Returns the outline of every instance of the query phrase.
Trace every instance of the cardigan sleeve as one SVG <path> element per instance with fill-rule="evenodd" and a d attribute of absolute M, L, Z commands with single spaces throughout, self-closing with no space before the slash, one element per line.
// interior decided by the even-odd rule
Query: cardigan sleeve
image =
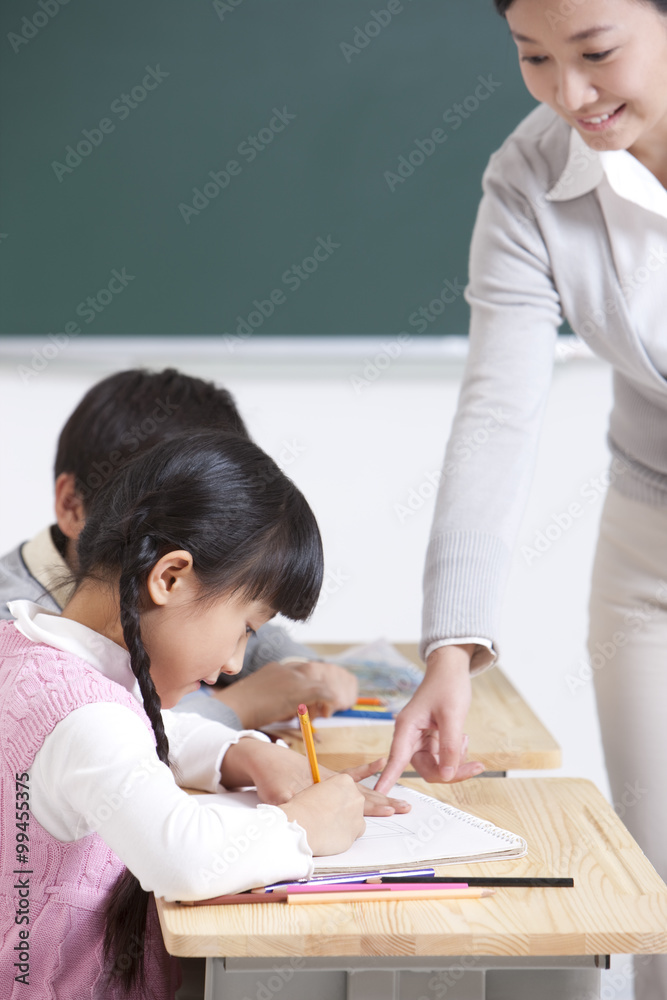
<path fill-rule="evenodd" d="M 471 308 L 469 355 L 442 472 L 425 566 L 422 653 L 437 640 L 475 635 L 490 640 L 493 648 L 478 647 L 471 663 L 473 670 L 490 664 L 496 657 L 499 616 L 514 545 L 532 479 L 542 421 L 551 380 L 557 332 L 562 320 L 560 298 L 552 277 L 548 253 L 539 229 L 539 215 L 522 192 L 522 181 L 529 169 L 520 152 L 511 143 L 492 157 L 483 180 L 484 193 L 473 234 L 470 257 L 470 279 L 465 296 Z"/>
<path fill-rule="evenodd" d="M 225 795 L 213 795 L 201 802 L 178 787 L 174 772 L 158 759 L 152 735 L 137 713 L 117 703 L 92 703 L 76 709 L 59 722 L 45 740 L 30 769 L 31 809 L 38 822 L 53 836 L 68 843 L 96 832 L 140 881 L 143 888 L 169 900 L 206 898 L 284 879 L 308 877 L 313 871 L 312 856 L 304 830 L 277 807 L 264 804 L 251 809 L 225 804 Z M 241 736 L 216 723 L 199 720 L 197 726 L 187 714 L 173 719 L 165 712 L 176 764 L 186 772 L 181 778 L 196 779 L 199 770 L 200 786 L 213 785 L 212 773 L 224 749 Z M 205 760 L 199 765 L 195 762 L 199 754 Z M 291 752 L 277 746 L 276 753 Z"/>

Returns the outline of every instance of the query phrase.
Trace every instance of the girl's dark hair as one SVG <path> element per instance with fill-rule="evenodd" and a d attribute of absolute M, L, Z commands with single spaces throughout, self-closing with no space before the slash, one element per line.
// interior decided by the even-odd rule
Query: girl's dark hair
<path fill-rule="evenodd" d="M 504 16 L 512 4 L 514 0 L 494 0 L 495 7 L 500 15 Z M 667 0 L 638 0 L 638 2 L 646 2 L 650 3 L 657 8 L 659 12 L 667 14 Z"/>
<path fill-rule="evenodd" d="M 164 441 L 127 464 L 95 493 L 78 544 L 77 585 L 89 577 L 118 585 L 123 635 L 155 735 L 158 758 L 167 765 L 169 748 L 160 713 L 160 700 L 150 675 L 150 659 L 141 639 L 141 611 L 147 606 L 146 579 L 156 562 L 170 551 L 181 549 L 190 552 L 204 603 L 230 593 L 258 601 L 293 620 L 305 620 L 313 611 L 321 588 L 323 569 L 322 545 L 315 517 L 302 494 L 263 451 L 248 439 L 209 430 Z M 144 976 L 143 951 L 136 941 L 143 941 L 149 895 L 130 871 L 126 869 L 114 887 L 106 912 L 105 955 L 113 959 L 113 972 L 128 989 Z"/>

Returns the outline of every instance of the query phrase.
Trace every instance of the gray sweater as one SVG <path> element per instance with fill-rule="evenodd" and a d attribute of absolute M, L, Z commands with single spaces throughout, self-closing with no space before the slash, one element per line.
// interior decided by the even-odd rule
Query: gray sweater
<path fill-rule="evenodd" d="M 0 558 L 0 619 L 12 618 L 6 602 L 18 599 L 26 599 L 39 604 L 49 610 L 58 612 L 62 610 L 61 605 L 56 601 L 49 588 L 59 570 L 60 578 L 69 574 L 66 563 L 47 534 L 43 532 L 39 537 L 39 558 L 31 564 L 32 572 L 22 557 L 25 543 Z M 256 671 L 267 663 L 281 660 L 289 656 L 317 658 L 317 654 L 308 648 L 292 640 L 282 627 L 267 625 L 261 627 L 248 641 L 242 671 L 233 677 L 222 677 L 230 683 Z M 239 730 L 243 728 L 238 716 L 231 708 L 211 697 L 208 688 L 203 688 L 181 700 L 174 710 L 197 713 Z M 48 549 L 48 561 L 42 558 L 45 549 Z"/>
<path fill-rule="evenodd" d="M 469 356 L 441 479 L 425 567 L 422 654 L 437 640 L 474 636 L 496 641 L 501 607 L 516 538 L 532 479 L 540 431 L 550 384 L 558 328 L 564 318 L 598 356 L 610 362 L 614 370 L 614 402 L 607 438 L 614 458 L 612 481 L 625 496 L 650 504 L 667 504 L 667 382 L 651 363 L 630 320 L 626 300 L 615 268 L 606 226 L 595 191 L 568 198 L 567 177 L 558 194 L 551 194 L 568 161 L 570 127 L 544 104 L 530 113 L 492 157 L 483 177 L 483 195 L 472 239 L 467 300 L 471 307 Z M 479 667 L 493 660 L 494 653 L 478 645 L 472 665 Z"/>

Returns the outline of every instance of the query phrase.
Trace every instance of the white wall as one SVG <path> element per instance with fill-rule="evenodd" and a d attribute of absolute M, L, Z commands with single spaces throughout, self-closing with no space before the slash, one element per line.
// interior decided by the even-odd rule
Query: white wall
<path fill-rule="evenodd" d="M 223 382 L 233 393 L 254 437 L 285 469 L 307 495 L 321 524 L 331 595 L 321 601 L 312 621 L 293 630 L 303 640 L 358 641 L 384 636 L 394 640 L 417 640 L 420 628 L 421 576 L 433 507 L 432 496 L 411 516 L 401 521 L 394 506 L 406 504 L 411 490 L 418 490 L 440 466 L 462 374 L 462 357 L 448 357 L 444 347 L 411 345 L 378 378 L 356 393 L 351 380 L 377 348 L 361 342 L 306 358 L 285 348 L 277 357 L 249 353 L 239 356 L 188 340 L 145 343 L 125 340 L 62 350 L 39 374 L 22 379 L 17 366 L 34 363 L 28 342 L 0 344 L 0 459 L 3 472 L 0 496 L 0 552 L 29 537 L 51 519 L 51 469 L 56 439 L 63 422 L 88 387 L 111 371 L 144 363 L 156 368 L 171 363 L 188 372 Z M 576 358 L 556 366 L 533 490 L 518 544 L 532 547 L 536 534 L 578 499 L 585 513 L 545 553 L 529 562 L 517 548 L 500 640 L 503 667 L 563 747 L 563 774 L 589 777 L 607 793 L 591 683 L 571 691 L 566 677 L 576 675 L 585 656 L 587 590 L 601 500 L 589 501 L 580 494 L 604 473 L 608 459 L 604 439 L 610 400 L 610 379 L 608 369 L 597 361 Z M 35 338 L 38 351 L 48 342 Z"/>

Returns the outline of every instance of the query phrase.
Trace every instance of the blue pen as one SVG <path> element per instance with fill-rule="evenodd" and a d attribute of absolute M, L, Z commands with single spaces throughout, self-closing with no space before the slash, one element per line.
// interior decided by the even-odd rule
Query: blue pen
<path fill-rule="evenodd" d="M 334 717 L 365 718 L 371 719 L 394 720 L 394 714 L 388 711 L 370 711 L 366 709 L 361 709 L 351 708 L 346 710 L 340 710 L 334 713 Z"/>
<path fill-rule="evenodd" d="M 338 875 L 322 876 L 315 876 L 310 879 L 300 880 L 300 884 L 324 884 L 363 883 L 369 878 L 383 876 L 409 876 L 418 879 L 424 876 L 433 877 L 435 873 L 434 868 L 418 868 L 414 869 L 403 869 L 391 871 L 369 871 Z M 281 889 L 286 885 L 295 884 L 287 882 L 280 882 L 264 887 L 264 892 L 270 892 Z"/>

